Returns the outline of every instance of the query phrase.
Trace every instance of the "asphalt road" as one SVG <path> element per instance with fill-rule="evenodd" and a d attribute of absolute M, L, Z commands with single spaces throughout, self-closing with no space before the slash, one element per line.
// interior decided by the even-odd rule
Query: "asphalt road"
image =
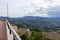
<path fill-rule="evenodd" d="M 5 21 L 1 21 L 0 19 L 0 40 L 7 40 L 7 39 L 6 32 L 7 34 L 6 30 L 6 26 Z"/>

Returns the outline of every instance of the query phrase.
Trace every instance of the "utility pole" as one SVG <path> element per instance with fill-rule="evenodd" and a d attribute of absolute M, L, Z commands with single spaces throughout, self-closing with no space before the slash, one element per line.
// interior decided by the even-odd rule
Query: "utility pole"
<path fill-rule="evenodd" d="M 8 2 L 7 4 L 7 20 L 8 18 Z"/>

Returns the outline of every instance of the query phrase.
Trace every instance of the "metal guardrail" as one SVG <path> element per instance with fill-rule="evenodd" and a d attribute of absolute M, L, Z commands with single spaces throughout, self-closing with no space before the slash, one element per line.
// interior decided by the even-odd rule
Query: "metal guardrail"
<path fill-rule="evenodd" d="M 13 34 L 13 38 L 15 39 L 12 40 L 22 40 L 18 35 L 12 26 L 8 21 L 6 18 L 7 25 L 9 29 L 10 29 Z"/>

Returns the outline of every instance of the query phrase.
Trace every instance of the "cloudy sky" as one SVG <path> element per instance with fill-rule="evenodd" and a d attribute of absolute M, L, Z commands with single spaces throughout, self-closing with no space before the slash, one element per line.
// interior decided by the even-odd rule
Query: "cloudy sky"
<path fill-rule="evenodd" d="M 0 16 L 7 16 L 7 4 L 8 2 L 8 7 L 9 17 L 17 17 L 30 16 L 34 16 L 47 17 L 53 17 L 51 16 L 56 17 L 60 17 L 60 0 L 0 0 Z"/>

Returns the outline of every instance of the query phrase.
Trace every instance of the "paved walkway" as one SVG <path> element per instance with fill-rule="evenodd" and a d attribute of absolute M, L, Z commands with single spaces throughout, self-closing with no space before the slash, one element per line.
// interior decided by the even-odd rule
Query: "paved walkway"
<path fill-rule="evenodd" d="M 7 31 L 6 33 L 6 27 L 5 22 L 0 20 L 0 40 L 7 40 L 6 37 L 7 37 L 6 35 Z"/>

